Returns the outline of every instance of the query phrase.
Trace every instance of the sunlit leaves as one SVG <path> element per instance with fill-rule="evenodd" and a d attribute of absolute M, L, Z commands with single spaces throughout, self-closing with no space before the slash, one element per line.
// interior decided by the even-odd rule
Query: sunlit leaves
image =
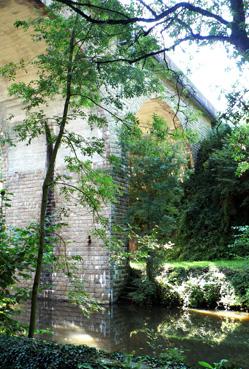
<path fill-rule="evenodd" d="M 114 202 L 117 191 L 117 187 L 114 183 L 112 177 L 103 169 L 95 169 L 90 160 L 79 160 L 78 158 L 66 157 L 65 159 L 66 167 L 70 174 L 77 173 L 78 178 L 77 180 L 77 184 L 74 184 L 73 177 L 64 178 L 59 175 L 56 181 L 60 186 L 62 192 L 68 200 L 74 194 L 78 199 L 79 203 L 90 208 L 97 217 L 105 202 Z"/>
<path fill-rule="evenodd" d="M 154 228 L 158 226 L 158 237 L 162 240 L 168 240 L 174 231 L 176 226 L 176 220 L 178 216 L 178 208 L 182 194 L 180 178 L 183 174 L 183 168 L 187 159 L 186 154 L 183 154 L 184 142 L 185 141 L 174 139 L 164 120 L 158 116 L 154 116 L 151 128 L 148 129 L 147 133 L 143 133 L 137 123 L 123 130 L 122 135 L 122 141 L 129 157 L 129 199 L 128 222 L 137 229 L 139 234 L 146 235 L 150 235 Z"/>

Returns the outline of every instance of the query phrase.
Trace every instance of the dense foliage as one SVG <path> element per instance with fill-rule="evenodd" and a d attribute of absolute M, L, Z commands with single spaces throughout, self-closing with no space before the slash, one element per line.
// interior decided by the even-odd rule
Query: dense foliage
<path fill-rule="evenodd" d="M 195 171 L 185 183 L 184 188 L 185 193 L 183 203 L 183 211 L 182 218 L 178 235 L 179 245 L 175 255 L 182 258 L 197 260 L 220 258 L 228 258 L 248 255 L 249 251 L 248 247 L 236 253 L 234 247 L 233 250 L 227 246 L 233 242 L 234 227 L 249 224 L 248 208 L 249 194 L 249 172 L 245 170 L 241 176 L 237 175 L 238 164 L 233 155 L 235 152 L 231 144 L 237 136 L 246 138 L 240 144 L 244 149 L 245 152 L 249 149 L 246 135 L 242 135 L 245 128 L 243 126 L 234 128 L 232 132 L 228 127 L 215 132 L 207 139 L 202 144 L 199 152 Z"/>
<path fill-rule="evenodd" d="M 36 250 L 37 242 L 37 229 L 35 223 L 25 228 L 9 227 L 6 226 L 5 217 L 6 209 L 11 205 L 11 194 L 3 188 L 0 192 L 1 199 L 0 208 L 0 244 L 1 248 L 0 257 L 0 333 L 6 333 L 10 334 L 17 331 L 22 331 L 22 329 L 18 323 L 13 319 L 13 305 L 28 297 L 28 292 L 26 289 L 15 286 L 16 282 L 22 278 L 26 278 L 34 266 L 33 255 Z"/>
<path fill-rule="evenodd" d="M 135 121 L 133 125 L 124 127 L 121 136 L 121 141 L 128 160 L 128 203 L 127 220 L 130 230 L 130 238 L 136 245 L 136 252 L 131 253 L 130 259 L 136 262 L 145 263 L 145 271 L 140 275 L 131 276 L 131 284 L 128 296 L 135 302 L 140 304 L 145 302 L 149 305 L 157 300 L 157 290 L 154 281 L 153 270 L 160 261 L 165 258 L 168 250 L 173 245 L 172 241 L 176 233 L 181 209 L 182 187 L 182 182 L 187 170 L 188 156 L 186 152 L 186 138 L 183 132 L 179 130 L 170 130 L 166 121 L 160 117 L 155 115 L 152 120 L 151 125 L 146 130 L 139 127 L 139 121 Z"/>
<path fill-rule="evenodd" d="M 181 133 L 170 131 L 165 121 L 158 116 L 154 116 L 151 127 L 145 133 L 139 126 L 139 121 L 132 126 L 124 129 L 122 136 L 122 141 L 129 159 L 129 196 L 127 221 L 136 232 L 141 236 L 146 235 L 150 235 L 156 230 L 157 237 L 160 242 L 164 242 L 169 241 L 175 232 L 177 227 L 177 220 L 179 215 L 182 192 L 181 182 L 183 178 L 183 165 L 187 163 L 186 147 L 184 144 L 183 136 L 179 137 Z"/>
<path fill-rule="evenodd" d="M 109 354 L 86 346 L 60 345 L 53 343 L 45 342 L 37 340 L 31 340 L 23 338 L 0 336 L 0 368 L 5 369 L 55 369 L 133 369 L 140 369 L 145 368 L 150 369 L 154 368 L 175 369 L 187 369 L 186 365 L 167 361 L 165 358 L 155 358 L 147 356 L 141 357 L 137 357 L 120 353 Z"/>
<path fill-rule="evenodd" d="M 72 0 L 56 0 L 56 1 L 67 5 L 90 23 L 97 24 L 100 26 L 121 24 L 125 28 L 128 24 L 141 23 L 143 27 L 140 31 L 134 35 L 134 41 L 138 43 L 144 44 L 148 35 L 157 33 L 163 40 L 160 50 L 153 50 L 153 55 L 160 52 L 164 52 L 174 48 L 183 42 L 183 44 L 196 42 L 200 45 L 206 45 L 207 43 L 222 42 L 228 45 L 233 45 L 236 51 L 248 58 L 249 43 L 248 30 L 248 6 L 246 1 L 242 0 L 235 0 L 231 1 L 227 0 L 219 1 L 214 0 L 207 3 L 203 0 L 193 3 L 173 0 L 166 2 L 126 2 L 126 8 L 122 9 L 115 7 L 116 3 L 112 1 L 106 1 L 105 6 L 100 2 L 96 2 L 77 3 Z M 96 8 L 100 10 L 97 14 L 92 11 Z M 147 55 L 146 48 L 141 55 Z M 135 54 L 136 57 L 140 56 Z"/>
<path fill-rule="evenodd" d="M 215 263 L 217 262 L 206 262 L 204 266 L 200 265 L 196 262 L 166 264 L 161 270 L 156 278 L 159 287 L 161 303 L 169 307 L 182 306 L 189 308 L 216 309 L 214 308 L 227 309 L 241 309 L 248 310 L 249 306 L 249 292 L 248 283 L 249 273 L 248 262 L 235 263 L 231 262 Z"/>
<path fill-rule="evenodd" d="M 177 351 L 171 350 L 169 356 L 164 352 L 160 357 L 146 356 L 137 356 L 120 353 L 108 353 L 85 346 L 61 345 L 54 343 L 37 340 L 30 340 L 25 338 L 9 337 L 0 334 L 0 368 L 5 369 L 98 369 L 187 369 L 191 367 L 183 363 L 179 362 Z M 209 364 L 205 362 L 199 362 L 199 365 L 212 369 L 242 369 L 241 367 L 226 360 L 221 360 L 219 363 Z M 151 337 L 155 344 L 158 344 L 158 340 L 154 336 L 153 332 L 151 332 Z M 162 326 L 163 331 L 166 327 Z M 175 361 L 174 356 L 177 358 Z"/>
<path fill-rule="evenodd" d="M 24 227 L 7 226 L 5 218 L 7 208 L 11 208 L 11 200 L 12 194 L 3 188 L 0 192 L 1 199 L 0 210 L 0 246 L 1 250 L 0 255 L 0 333 L 10 334 L 25 333 L 24 327 L 16 321 L 15 316 L 16 314 L 15 305 L 20 303 L 30 298 L 30 288 L 25 285 L 25 280 L 31 279 L 31 274 L 35 269 L 35 260 L 34 256 L 37 252 L 39 233 L 39 228 L 38 224 L 34 222 Z M 47 266 L 56 261 L 53 251 L 54 246 L 58 241 L 57 233 L 61 225 L 59 224 L 46 225 L 46 243 L 44 253 L 44 264 Z M 55 267 L 59 266 L 59 260 Z M 64 261 L 65 260 L 60 260 L 60 264 Z M 68 260 L 68 265 L 70 264 L 70 260 Z"/>

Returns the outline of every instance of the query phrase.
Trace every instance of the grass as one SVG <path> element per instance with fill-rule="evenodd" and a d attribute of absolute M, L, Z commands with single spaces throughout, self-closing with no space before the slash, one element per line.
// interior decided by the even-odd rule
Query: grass
<path fill-rule="evenodd" d="M 130 264 L 129 262 L 131 269 L 137 270 L 144 271 L 145 271 L 146 266 L 145 262 L 140 262 L 130 261 Z"/>
<path fill-rule="evenodd" d="M 249 259 L 244 258 L 246 259 L 224 260 L 216 260 L 210 261 L 206 260 L 202 261 L 179 261 L 165 262 L 164 265 L 165 268 L 182 268 L 186 269 L 199 268 L 207 268 L 211 267 L 224 268 L 235 270 L 240 270 L 244 269 L 248 267 L 249 269 Z M 145 263 L 131 261 L 130 265 L 132 269 L 144 271 L 145 269 Z"/>
<path fill-rule="evenodd" d="M 186 269 L 195 268 L 203 268 L 214 267 L 231 269 L 236 270 L 245 269 L 247 266 L 249 269 L 249 259 L 238 259 L 234 260 L 227 260 L 199 261 L 179 261 L 165 262 L 164 265 L 167 268 L 182 268 Z"/>

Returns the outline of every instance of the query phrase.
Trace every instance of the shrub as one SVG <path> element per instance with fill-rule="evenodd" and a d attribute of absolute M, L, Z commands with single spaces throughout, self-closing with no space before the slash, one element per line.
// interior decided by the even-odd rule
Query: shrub
<path fill-rule="evenodd" d="M 175 364 L 168 362 L 168 359 L 151 357 L 136 357 L 132 355 L 127 355 L 120 353 L 109 354 L 86 346 L 60 345 L 54 343 L 31 339 L 14 337 L 0 336 L 0 368 L 5 369 L 133 369 L 139 369 L 143 367 L 149 368 L 182 369 L 188 369 L 184 364 Z"/>
<path fill-rule="evenodd" d="M 235 257 L 239 255 L 240 257 L 247 256 L 249 255 L 249 228 L 248 224 L 243 226 L 233 227 L 235 233 L 233 242 L 228 246 L 230 250 L 231 257 Z"/>
<path fill-rule="evenodd" d="M 165 282 L 167 283 L 160 283 L 158 287 L 158 295 L 160 303 L 168 308 L 172 308 L 181 306 L 183 305 L 183 301 L 181 296 L 178 290 L 172 284 Z"/>
<path fill-rule="evenodd" d="M 236 308 L 249 309 L 249 290 L 248 286 L 249 272 L 249 268 L 239 269 L 233 269 L 211 266 L 208 268 L 204 267 L 200 268 L 189 267 L 184 272 L 182 268 L 176 269 L 170 268 L 164 269 L 156 279 L 158 286 L 160 299 L 163 304 L 170 307 L 175 306 L 182 306 L 192 308 L 207 308 L 211 309 L 218 308 Z"/>
<path fill-rule="evenodd" d="M 177 228 L 177 220 L 179 216 L 180 203 L 183 191 L 182 190 L 183 167 L 187 165 L 188 160 L 186 151 L 187 139 L 177 131 L 171 132 L 167 126 L 167 122 L 158 116 L 154 115 L 151 126 L 145 133 L 139 126 L 137 121 L 130 127 L 125 126 L 121 134 L 121 139 L 124 150 L 128 158 L 129 180 L 129 192 L 127 222 L 136 230 L 139 235 L 151 235 L 157 226 L 158 239 L 163 242 L 168 241 L 174 236 Z"/>
<path fill-rule="evenodd" d="M 249 224 L 248 206 L 249 196 L 249 170 L 245 171 L 242 176 L 237 176 L 237 170 L 238 164 L 232 155 L 231 138 L 234 132 L 240 131 L 241 127 L 237 127 L 231 133 L 229 127 L 218 133 L 213 133 L 209 138 L 202 142 L 198 155 L 195 171 L 184 184 L 184 196 L 182 202 L 182 214 L 180 224 L 178 231 L 178 246 L 174 256 L 182 259 L 195 260 L 227 258 L 233 258 L 236 256 L 244 256 L 249 254 L 249 249 L 246 243 L 246 237 L 242 240 L 236 239 L 232 248 L 227 245 L 232 242 L 233 234 L 233 227 Z M 248 140 L 244 142 L 248 152 Z"/>
<path fill-rule="evenodd" d="M 136 278 L 132 280 L 132 286 L 135 290 L 131 292 L 130 291 L 128 295 L 131 300 L 137 304 L 141 304 L 145 303 L 147 304 L 151 304 L 156 300 L 157 292 L 156 284 L 152 281 L 145 275 L 141 275 L 143 276 Z"/>

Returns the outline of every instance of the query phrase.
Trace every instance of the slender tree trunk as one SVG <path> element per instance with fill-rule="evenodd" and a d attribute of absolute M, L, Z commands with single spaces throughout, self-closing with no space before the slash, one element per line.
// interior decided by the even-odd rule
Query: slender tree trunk
<path fill-rule="evenodd" d="M 49 185 L 48 194 L 48 198 L 45 218 L 46 236 L 46 237 L 51 238 L 53 235 L 52 230 L 48 231 L 48 227 L 54 226 L 53 225 L 55 221 L 54 215 L 55 215 L 54 211 L 55 207 L 54 188 L 54 185 L 50 186 Z M 51 158 L 53 150 L 53 146 L 52 131 L 51 133 L 52 127 L 50 128 L 46 121 L 45 123 L 46 137 L 47 155 L 46 168 L 48 168 Z M 44 283 L 43 282 L 47 283 L 52 284 L 52 272 L 53 268 L 51 264 L 51 263 L 42 266 L 42 270 L 40 280 L 40 284 Z M 54 184 L 54 173 L 53 171 L 50 183 Z"/>
<path fill-rule="evenodd" d="M 45 242 L 45 235 L 46 215 L 48 203 L 49 188 L 52 183 L 55 166 L 57 155 L 63 136 L 67 120 L 70 101 L 71 95 L 72 73 L 73 59 L 74 43 L 75 39 L 75 28 L 72 31 L 70 40 L 69 49 L 68 67 L 67 74 L 66 99 L 65 99 L 63 113 L 60 125 L 60 129 L 50 156 L 45 177 L 42 188 L 42 194 L 40 214 L 39 225 L 39 238 L 37 259 L 36 268 L 33 284 L 31 298 L 31 308 L 29 328 L 28 337 L 33 339 L 35 330 L 36 322 L 36 312 L 38 293 L 42 268 L 44 250 Z M 76 16 L 75 26 L 76 26 L 77 18 Z"/>
<path fill-rule="evenodd" d="M 39 228 L 39 242 L 37 260 L 35 275 L 34 279 L 33 284 L 31 299 L 31 307 L 30 320 L 28 337 L 33 339 L 35 329 L 36 319 L 36 311 L 38 292 L 40 281 L 41 272 L 42 266 L 43 256 L 45 240 L 45 218 L 48 200 L 48 194 L 50 181 L 50 177 L 48 171 L 43 184 L 42 191 L 42 198 L 40 215 Z"/>

